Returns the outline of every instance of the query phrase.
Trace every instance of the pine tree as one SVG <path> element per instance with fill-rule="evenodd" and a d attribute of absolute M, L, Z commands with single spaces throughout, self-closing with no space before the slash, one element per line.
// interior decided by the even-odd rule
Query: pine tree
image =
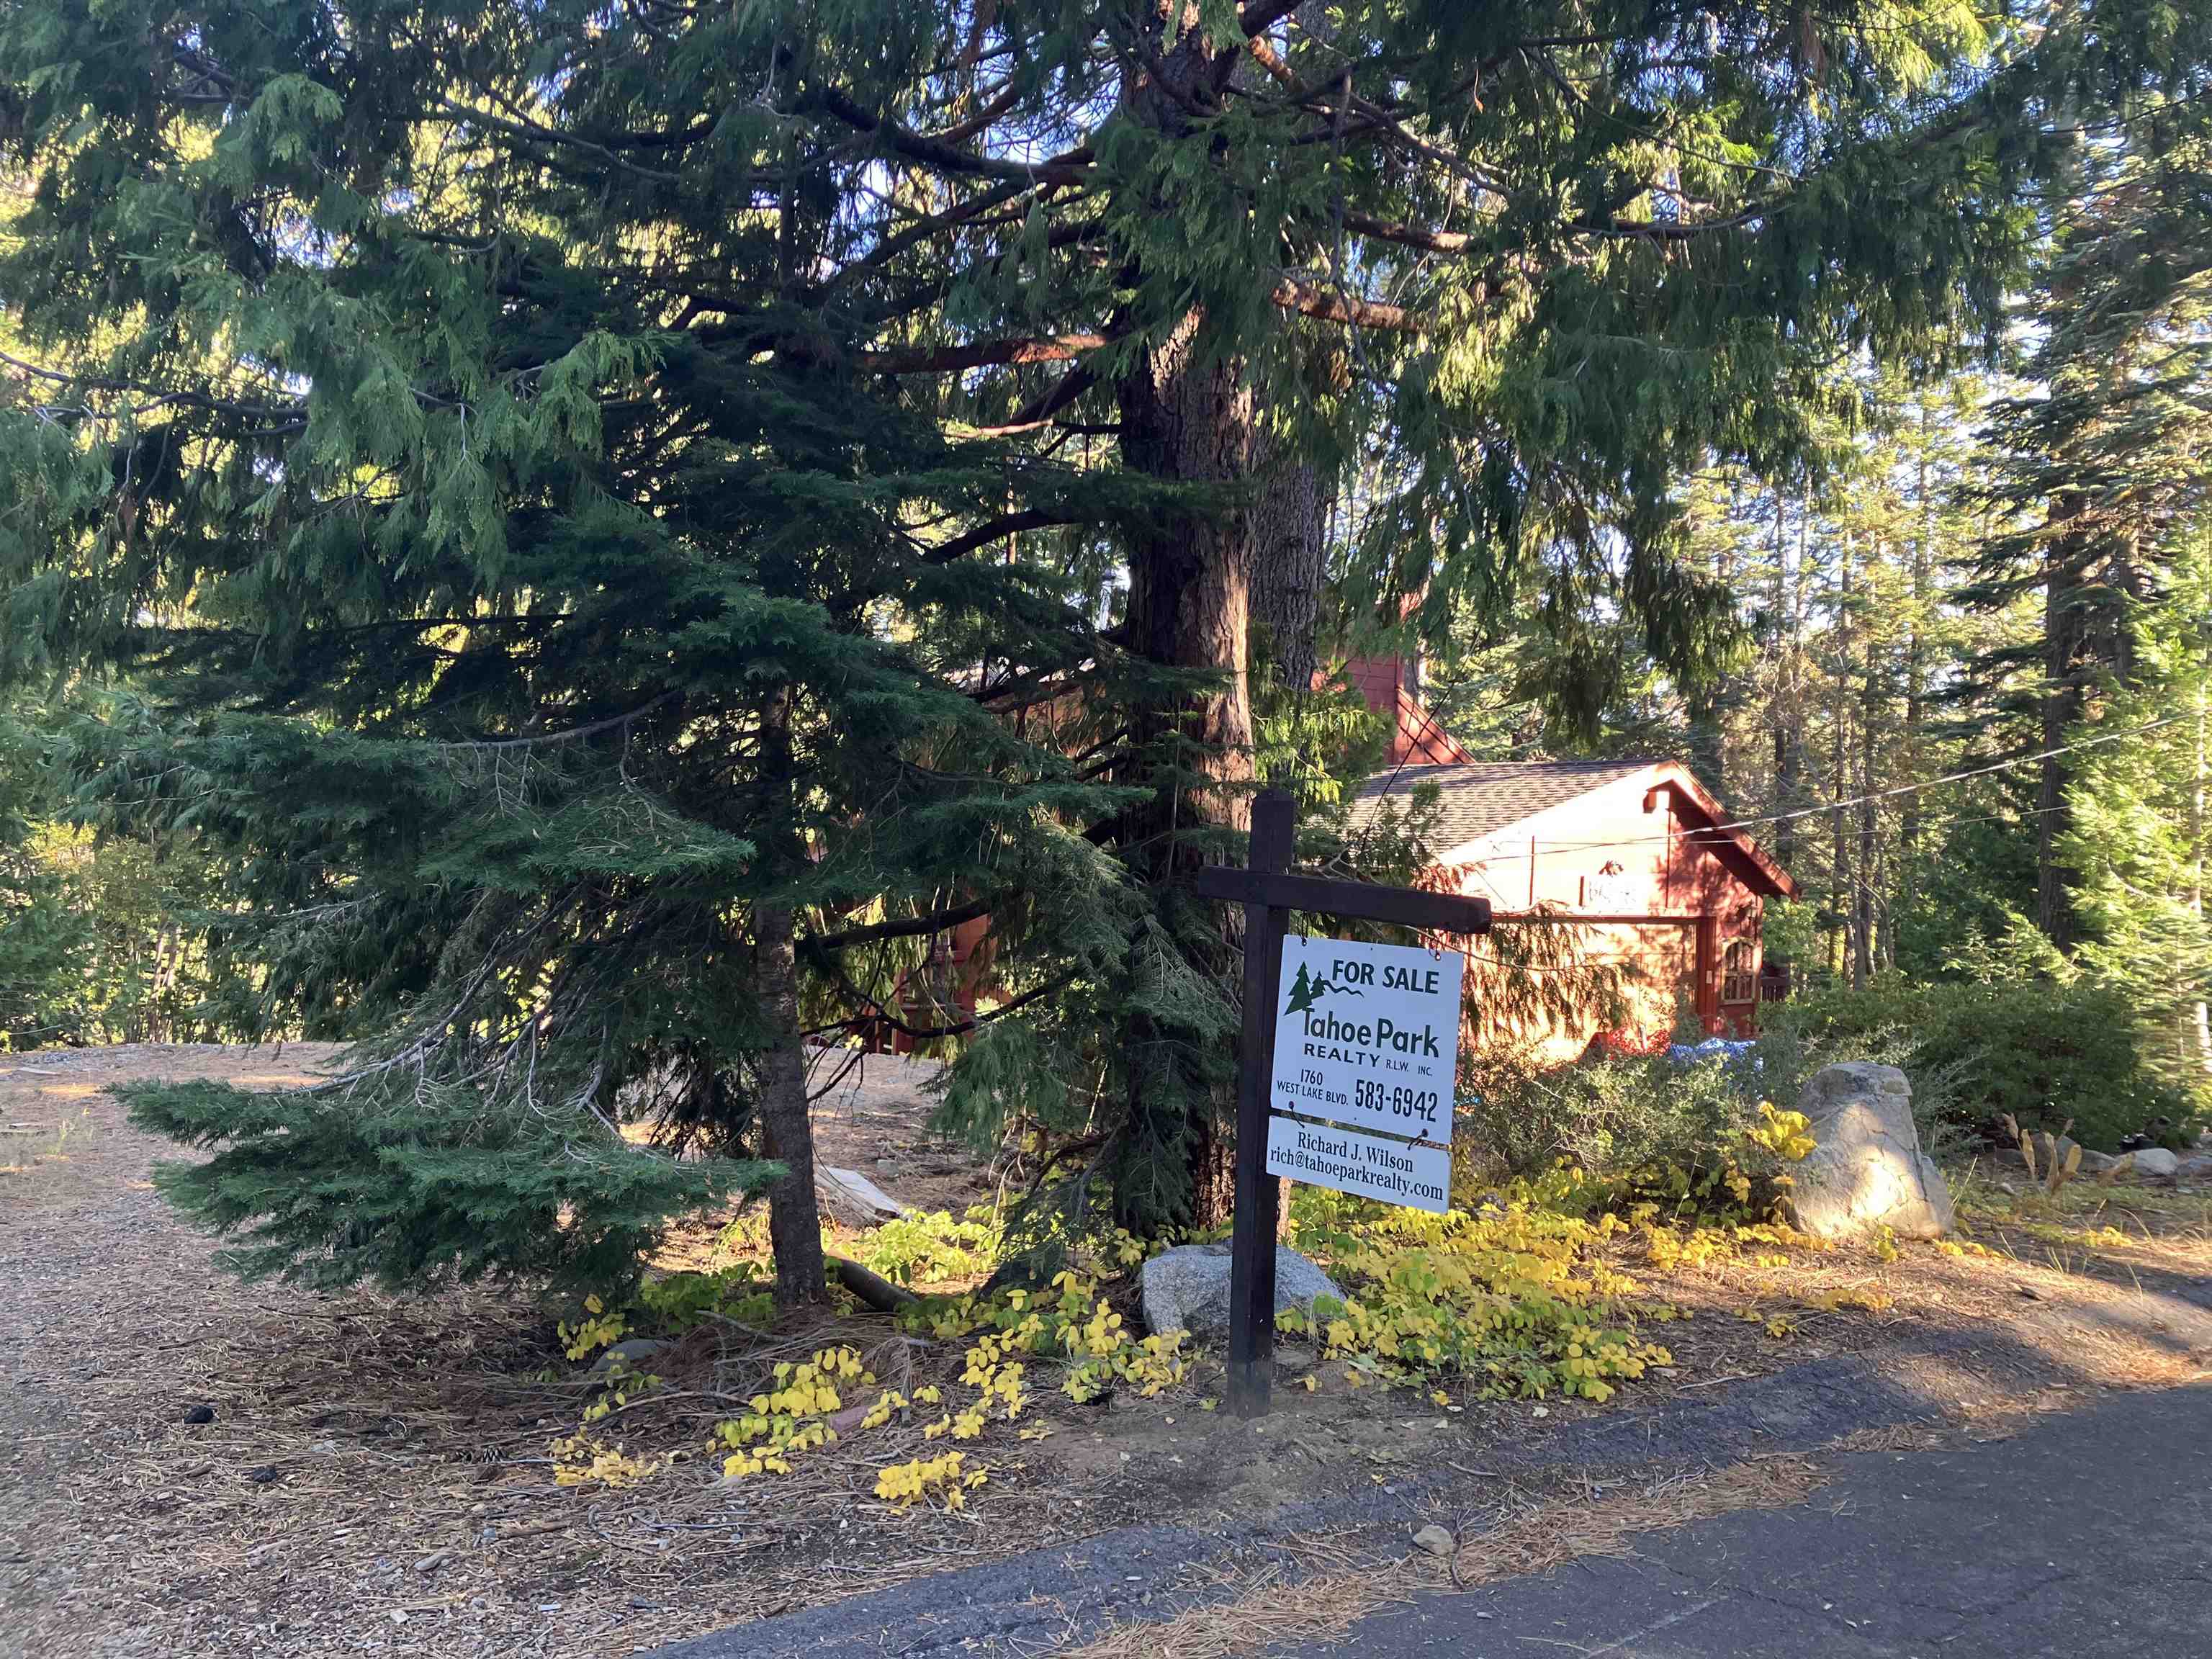
<path fill-rule="evenodd" d="M 2132 672 L 2127 686 L 2107 685 L 2097 717 L 2071 734 L 2090 744 L 2072 757 L 2067 830 L 2060 856 L 2075 875 L 2081 930 L 2077 956 L 2085 969 L 2123 990 L 2143 1031 L 2142 1050 L 2159 1075 L 2204 1097 L 2212 1096 L 2212 920 L 2206 912 L 2206 870 L 2212 847 L 2206 800 L 2212 775 L 2212 523 L 2201 523 L 2174 556 L 2161 592 L 2129 618 Z"/>
<path fill-rule="evenodd" d="M 2212 300 L 2212 215 L 2204 198 L 2212 137 L 2193 103 L 2157 106 L 2124 142 L 2087 146 L 2035 294 L 2032 316 L 2041 337 L 2031 367 L 2039 390 L 2001 410 L 1997 434 L 2004 458 L 1996 497 L 2014 522 L 1981 553 L 1969 598 L 1988 608 L 2033 595 L 2042 604 L 2041 627 L 2027 644 L 1987 654 L 1977 668 L 1985 684 L 2030 671 L 2043 751 L 2038 796 L 2037 922 L 2057 945 L 2070 949 L 2077 933 L 2074 870 L 2061 854 L 2069 839 L 2074 761 L 2063 751 L 2102 684 L 2131 685 L 2136 678 L 2136 619 L 2158 592 L 2174 544 L 2203 507 L 2208 483 L 2200 437 L 2212 386 L 2212 349 L 2203 336 Z"/>
<path fill-rule="evenodd" d="M 1097 798 L 1058 749 L 1029 743 L 973 696 L 979 644 L 1035 672 L 1067 671 L 1097 650 L 1095 623 L 1060 580 L 964 556 L 1016 468 L 1048 493 L 1054 470 L 893 404 L 858 371 L 865 340 L 806 280 L 839 236 L 834 179 L 792 163 L 788 132 L 751 89 L 775 75 L 787 37 L 734 19 L 675 40 L 648 18 L 605 40 L 596 6 L 300 8 L 18 8 L 0 21 L 0 79 L 30 195 L 11 225 L 0 294 L 23 339 L 0 429 L 2 669 L 15 678 L 118 668 L 138 677 L 147 712 L 80 733 L 77 767 L 102 811 L 235 861 L 234 930 L 253 932 L 272 1008 L 367 1039 L 327 1087 L 251 1097 L 206 1084 L 137 1091 L 137 1121 L 216 1155 L 162 1173 L 169 1196 L 235 1240 L 245 1270 L 403 1284 L 487 1272 L 619 1279 L 668 1215 L 764 1189 L 784 1302 L 823 1294 L 805 1091 L 809 1037 L 897 1019 L 898 963 L 949 918 L 989 911 L 1018 945 L 1042 890 L 1073 949 L 1119 945 L 1109 867 L 1079 833 Z"/>
<path fill-rule="evenodd" d="M 2035 230 L 2021 197 L 2052 162 L 2052 112 L 2185 80 L 2203 59 L 2204 20 L 2130 0 L 2066 13 L 2018 52 L 1945 0 L 1823 9 L 1393 0 L 1317 10 L 1284 0 L 1119 11 L 1070 4 L 492 5 L 45 3 L 0 17 L 0 88 L 35 193 L 0 290 L 32 327 L 36 410 L 9 422 L 8 484 L 33 511 L 4 531 L 14 667 L 56 649 L 155 668 L 173 738 L 113 755 L 114 799 L 196 823 L 260 860 L 255 914 L 298 918 L 271 987 L 319 1007 L 412 1012 L 386 1078 L 422 1062 L 528 1099 L 588 1135 L 608 1091 L 643 1090 L 718 1149 L 798 1135 L 801 1022 L 886 1017 L 887 987 L 852 967 L 988 910 L 1004 944 L 1006 1014 L 966 1047 L 946 1101 L 949 1121 L 1064 1132 L 1127 1222 L 1149 1227 L 1215 1212 L 1233 1034 L 1233 942 L 1187 878 L 1233 843 L 1256 762 L 1249 674 L 1259 490 L 1310 466 L 1318 494 L 1357 466 L 1373 480 L 1338 575 L 1358 609 L 1537 631 L 1528 690 L 1580 730 L 1648 665 L 1701 684 L 1733 660 L 1729 592 L 1682 558 L 1681 477 L 1721 460 L 1782 476 L 1836 410 L 1832 363 L 1988 331 Z"/>

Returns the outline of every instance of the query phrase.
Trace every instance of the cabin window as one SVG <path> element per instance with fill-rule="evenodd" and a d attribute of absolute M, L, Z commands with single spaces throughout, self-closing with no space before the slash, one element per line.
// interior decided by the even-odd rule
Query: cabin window
<path fill-rule="evenodd" d="M 1722 970 L 1722 1001 L 1728 1004 L 1748 1004 L 1757 1000 L 1758 988 L 1752 943 L 1746 939 L 1737 939 L 1728 941 L 1723 949 Z"/>

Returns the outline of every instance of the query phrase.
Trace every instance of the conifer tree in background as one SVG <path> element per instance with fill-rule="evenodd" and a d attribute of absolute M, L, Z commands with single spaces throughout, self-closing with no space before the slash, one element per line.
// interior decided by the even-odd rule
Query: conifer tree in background
<path fill-rule="evenodd" d="M 2204 438 L 2212 410 L 2212 129 L 2197 107 L 2159 111 L 2127 152 L 2099 157 L 2065 226 L 2038 297 L 2049 397 L 2008 411 L 2005 482 L 2029 527 L 1992 547 L 1988 574 L 2039 586 L 2045 617 L 2040 685 L 2043 732 L 2078 749 L 2043 763 L 2038 919 L 2085 969 L 2124 990 L 2144 1030 L 2144 1049 L 2172 1080 L 2202 1091 L 2212 1076 L 2212 933 L 2205 916 L 2207 701 L 2212 689 L 2212 468 Z"/>
<path fill-rule="evenodd" d="M 1109 832 L 1154 896 L 1166 940 L 1210 977 L 1225 957 L 1182 901 L 1180 874 L 1237 823 L 1251 723 L 1245 626 L 1267 512 L 1238 509 L 1270 487 L 1285 441 L 1366 483 L 1343 589 L 1391 623 L 1416 594 L 1431 626 L 1464 614 L 1493 633 L 1531 612 L 1541 624 L 1526 684 L 1583 734 L 1640 655 L 1692 682 L 1720 670 L 1731 628 L 1727 592 L 1680 559 L 1679 478 L 1717 455 L 1778 472 L 1819 441 L 1818 416 L 1836 410 L 1829 366 L 1859 351 L 1939 362 L 1962 334 L 1988 331 L 2034 230 L 2021 194 L 2063 144 L 2045 126 L 2060 101 L 2111 98 L 2189 72 L 2204 43 L 2130 3 L 2057 21 L 2024 52 L 1951 4 L 1774 13 L 1738 7 L 1381 3 L 1328 8 L 1324 27 L 1293 0 L 1254 0 L 1237 9 L 1169 5 L 1129 15 L 1060 5 L 942 10 L 943 39 L 909 64 L 795 64 L 800 106 L 833 111 L 905 185 L 857 201 L 854 254 L 828 283 L 911 333 L 875 361 L 938 410 L 1022 436 L 1042 454 L 1110 434 L 1120 465 L 1175 492 L 1118 537 L 1130 584 L 1116 637 L 1146 661 L 1188 675 L 1130 711 L 1130 749 L 1112 772 L 1150 797 Z M 954 1080 L 955 1107 L 971 1121 L 1065 1109 L 1061 1078 L 1097 1070 L 1078 1120 L 1133 1125 L 1108 1137 L 1128 1218 L 1218 1214 L 1218 1181 L 1185 1203 L 1172 1171 L 1221 1168 L 1206 1132 L 1223 1077 L 1208 1041 L 1146 996 L 1108 1006 L 1097 1027 L 1042 1010 L 980 1041 Z M 1073 1047 L 1083 1065 L 1037 1066 L 1039 1053 Z"/>
<path fill-rule="evenodd" d="M 36 724 L 11 706 L 0 703 L 0 1048 L 32 1048 L 70 1035 L 69 988 L 82 977 L 82 959 L 89 949 L 88 928 L 67 903 L 60 876 L 39 854 L 37 834 L 40 821 L 51 817 L 55 805 L 44 764 L 45 741 Z"/>
<path fill-rule="evenodd" d="M 2031 595 L 2041 604 L 2040 626 L 2021 647 L 1990 653 L 1976 666 L 1984 686 L 2025 677 L 2039 719 L 2036 922 L 2061 951 L 2076 941 L 2075 876 L 2060 852 L 2068 837 L 2073 758 L 2059 751 L 2077 736 L 2100 683 L 2128 687 L 2136 680 L 2136 620 L 2161 592 L 2166 568 L 2212 505 L 2202 432 L 2212 399 L 2212 132 L 2195 103 L 2156 105 L 2131 129 L 2103 145 L 2086 145 L 2031 307 L 2039 340 L 2031 367 L 2039 391 L 2000 410 L 1995 438 L 2002 456 L 1995 491 L 2016 523 L 1980 551 L 1966 599 L 1989 609 Z"/>
<path fill-rule="evenodd" d="M 2212 526 L 2199 526 L 2170 562 L 2158 595 L 2129 617 L 2132 669 L 2126 685 L 2106 681 L 2098 720 L 2075 735 L 2132 734 L 2076 753 L 2069 785 L 2069 824 L 2058 854 L 2073 875 L 2081 932 L 2076 956 L 2085 969 L 2122 989 L 2144 1030 L 2143 1052 L 2165 1079 L 2203 1094 L 2212 1084 L 2212 921 L 2206 911 L 2207 867 L 2212 851 L 2207 796 L 2212 795 Z"/>

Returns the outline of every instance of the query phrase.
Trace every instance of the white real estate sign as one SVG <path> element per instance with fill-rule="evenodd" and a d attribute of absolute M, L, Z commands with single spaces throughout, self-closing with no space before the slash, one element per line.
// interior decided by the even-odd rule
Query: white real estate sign
<path fill-rule="evenodd" d="M 1293 935 L 1285 940 L 1280 969 L 1285 1001 L 1279 1012 L 1269 1094 L 1272 1110 L 1328 1120 L 1333 1125 L 1432 1144 L 1419 1146 L 1272 1119 L 1267 1158 L 1269 1173 L 1438 1212 L 1446 1208 L 1464 960 L 1462 953 Z"/>

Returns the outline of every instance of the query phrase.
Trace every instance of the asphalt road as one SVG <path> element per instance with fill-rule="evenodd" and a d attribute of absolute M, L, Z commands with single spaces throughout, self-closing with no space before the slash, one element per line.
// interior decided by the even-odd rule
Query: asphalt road
<path fill-rule="evenodd" d="M 1941 1452 L 1855 1455 L 1804 1504 L 1785 1510 L 1747 1510 L 1638 1538 L 1630 1559 L 1595 1559 L 1468 1594 L 1429 1595 L 1370 1618 L 1342 1640 L 1299 1650 L 1314 1659 L 2212 1659 L 2212 1386 L 2105 1396 L 2080 1411 L 2040 1419 L 2014 1439 Z"/>

